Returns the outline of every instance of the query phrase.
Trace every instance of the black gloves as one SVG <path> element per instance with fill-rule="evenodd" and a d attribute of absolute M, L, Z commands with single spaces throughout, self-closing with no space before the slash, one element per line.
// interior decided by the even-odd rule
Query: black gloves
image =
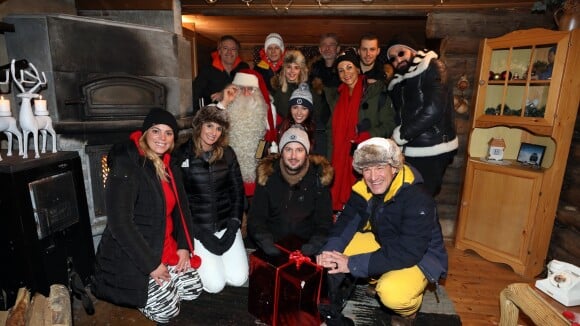
<path fill-rule="evenodd" d="M 228 221 L 226 228 L 226 232 L 222 235 L 222 237 L 220 240 L 221 246 L 226 248 L 224 252 L 231 247 L 235 239 L 238 230 L 241 224 L 240 220 L 236 218 L 233 218 Z"/>
<path fill-rule="evenodd" d="M 301 250 L 303 255 L 306 256 L 313 256 L 319 253 L 317 249 L 316 246 L 315 246 L 311 244 L 307 243 L 303 245 L 302 244 Z"/>
<path fill-rule="evenodd" d="M 220 244 L 220 239 L 215 236 L 210 230 L 203 230 L 203 229 L 195 233 L 195 238 L 199 240 L 207 250 L 216 255 L 222 255 L 228 248 L 222 248 Z"/>
<path fill-rule="evenodd" d="M 235 239 L 235 237 L 241 223 L 239 219 L 233 218 L 228 221 L 226 228 L 226 232 L 222 235 L 221 239 L 212 234 L 210 230 L 204 229 L 202 228 L 196 231 L 195 238 L 199 240 L 207 250 L 216 255 L 221 255 L 227 251 L 232 245 Z"/>
<path fill-rule="evenodd" d="M 260 248 L 269 256 L 277 256 L 283 254 L 283 252 L 275 246 L 273 240 L 269 239 L 267 239 L 259 243 Z"/>

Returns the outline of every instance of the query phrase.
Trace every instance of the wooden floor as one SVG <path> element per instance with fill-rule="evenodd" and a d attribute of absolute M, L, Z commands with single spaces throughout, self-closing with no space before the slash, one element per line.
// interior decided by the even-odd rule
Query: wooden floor
<path fill-rule="evenodd" d="M 461 318 L 463 325 L 498 325 L 500 317 L 499 294 L 503 288 L 509 284 L 517 282 L 530 282 L 534 280 L 524 278 L 517 275 L 506 265 L 489 262 L 470 251 L 464 252 L 454 248 L 450 242 L 447 246 L 449 257 L 449 274 L 443 285 L 454 303 L 456 311 Z M 96 306 L 96 314 L 92 316 L 87 316 L 79 305 L 75 303 L 75 325 L 155 325 L 146 319 L 136 310 L 118 307 L 99 301 Z M 524 316 L 520 316 L 519 325 L 534 325 Z"/>
<path fill-rule="evenodd" d="M 447 248 L 449 256 L 449 274 L 443 285 L 455 306 L 456 311 L 461 318 L 463 325 L 498 325 L 500 317 L 499 296 L 501 290 L 511 283 L 517 283 L 521 282 L 530 283 L 533 279 L 524 278 L 516 274 L 506 265 L 487 261 L 471 251 L 464 252 L 453 247 L 451 243 L 447 243 Z M 524 316 L 520 316 L 519 325 L 534 325 L 531 321 Z"/>

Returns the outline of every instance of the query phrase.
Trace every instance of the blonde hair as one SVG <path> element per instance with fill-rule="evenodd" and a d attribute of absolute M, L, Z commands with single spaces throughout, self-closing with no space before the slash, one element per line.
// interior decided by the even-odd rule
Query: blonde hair
<path fill-rule="evenodd" d="M 284 93 L 288 91 L 288 83 L 285 76 L 285 68 L 291 64 L 298 64 L 300 67 L 300 75 L 298 79 L 297 84 L 303 83 L 308 81 L 308 69 L 304 55 L 298 50 L 290 50 L 285 53 L 284 60 L 283 69 L 281 69 L 279 78 L 280 82 L 281 89 Z"/>
<path fill-rule="evenodd" d="M 166 182 L 169 181 L 165 166 L 161 157 L 150 148 L 146 141 L 146 135 L 149 131 L 149 129 L 142 133 L 142 135 L 139 139 L 138 143 L 140 148 L 143 152 L 146 158 L 153 162 L 156 172 L 159 179 Z M 167 152 L 171 152 L 175 145 L 174 141 Z"/>

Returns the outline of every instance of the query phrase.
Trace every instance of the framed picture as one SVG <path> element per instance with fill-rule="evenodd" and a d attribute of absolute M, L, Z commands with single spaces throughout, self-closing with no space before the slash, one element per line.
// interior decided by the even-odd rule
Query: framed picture
<path fill-rule="evenodd" d="M 517 161 L 523 164 L 528 165 L 535 167 L 540 167 L 546 150 L 546 146 L 528 143 L 522 142 L 519 151 L 517 158 Z"/>

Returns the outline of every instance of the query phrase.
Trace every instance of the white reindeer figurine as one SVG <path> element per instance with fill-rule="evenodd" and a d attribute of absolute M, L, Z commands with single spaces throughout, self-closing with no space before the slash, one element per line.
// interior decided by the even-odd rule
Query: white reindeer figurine
<path fill-rule="evenodd" d="M 22 135 L 16 124 L 16 119 L 11 116 L 6 116 L 2 115 L 4 116 L 0 116 L 0 132 L 4 132 L 7 137 L 8 141 L 7 156 L 12 156 L 12 146 L 13 134 L 17 137 L 18 142 L 19 154 L 21 156 L 23 155 L 22 140 Z M 10 71 L 6 70 L 6 80 L 1 82 L 0 81 L 0 85 L 5 85 L 9 83 L 9 72 Z M 0 155 L 0 161 L 3 159 Z"/>
<path fill-rule="evenodd" d="M 22 129 L 23 139 L 23 149 L 24 153 L 23 158 L 28 158 L 27 151 L 29 133 L 32 133 L 36 158 L 40 157 L 38 149 L 38 132 L 40 131 L 43 137 L 42 153 L 46 153 L 47 132 L 51 134 L 52 140 L 52 152 L 56 154 L 56 134 L 52 125 L 52 119 L 48 116 L 35 116 L 32 111 L 31 98 L 39 98 L 39 94 L 35 93 L 40 87 L 46 84 L 46 75 L 42 72 L 42 78 L 34 65 L 30 62 L 28 68 L 21 69 L 18 78 L 15 67 L 15 60 L 11 60 L 11 73 L 15 84 L 21 92 L 16 96 L 22 99 L 19 116 L 19 122 Z M 27 90 L 27 84 L 32 84 L 33 86 Z"/>

